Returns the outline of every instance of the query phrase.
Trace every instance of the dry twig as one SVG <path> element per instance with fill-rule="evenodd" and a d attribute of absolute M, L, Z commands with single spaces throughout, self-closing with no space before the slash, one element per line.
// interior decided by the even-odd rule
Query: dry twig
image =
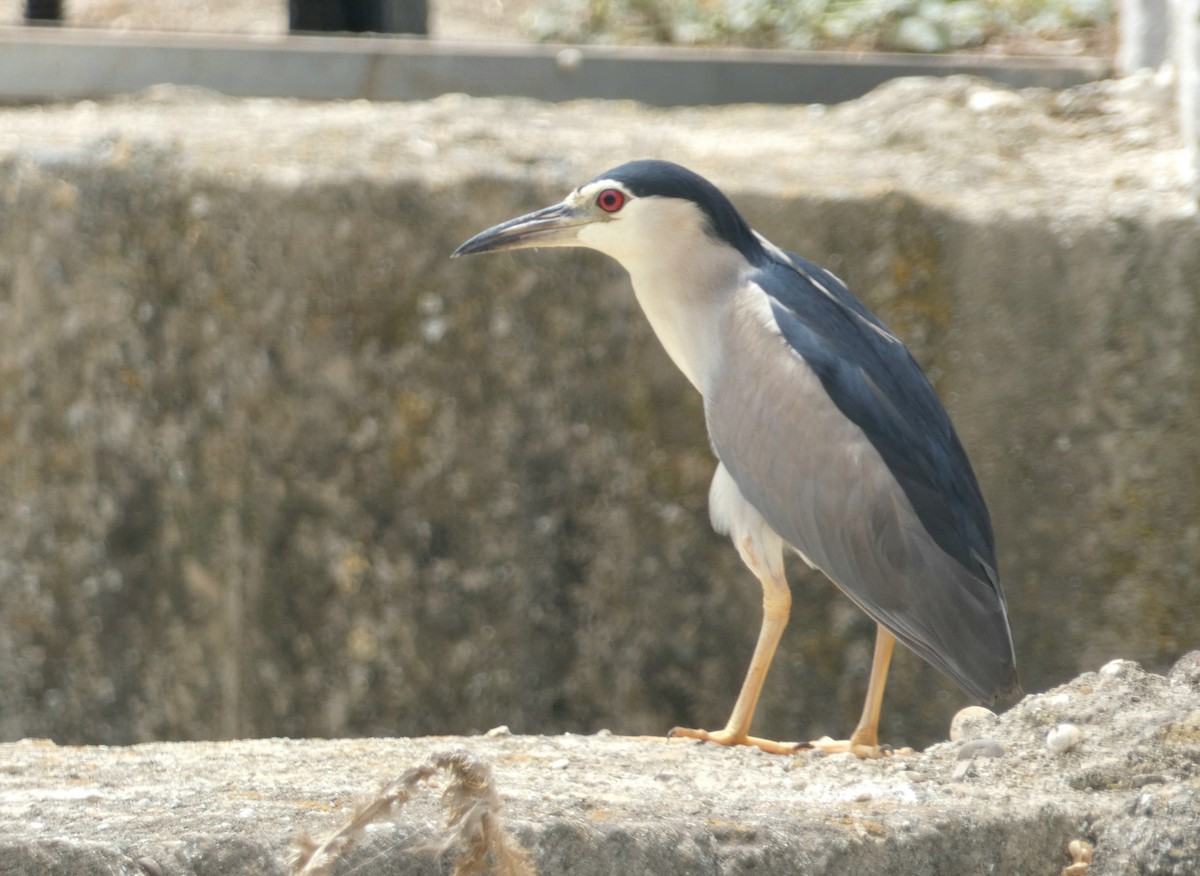
<path fill-rule="evenodd" d="M 294 876 L 328 876 L 339 857 L 349 849 L 369 824 L 387 818 L 411 798 L 417 787 L 440 771 L 448 772 L 451 780 L 441 797 L 448 815 L 442 839 L 435 847 L 439 855 L 458 849 L 454 876 L 479 876 L 490 873 L 494 876 L 537 876 L 529 853 L 507 833 L 499 817 L 500 802 L 487 764 L 462 751 L 452 751 L 433 756 L 423 764 L 409 769 L 388 785 L 371 801 L 359 807 L 345 823 L 322 837 L 301 837 L 289 863 Z"/>

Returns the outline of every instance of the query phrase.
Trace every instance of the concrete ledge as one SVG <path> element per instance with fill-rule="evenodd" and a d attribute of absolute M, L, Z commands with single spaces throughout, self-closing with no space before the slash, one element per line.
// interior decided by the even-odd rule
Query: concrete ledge
<path fill-rule="evenodd" d="M 926 751 L 867 763 L 846 755 L 782 757 L 694 744 L 601 735 L 337 740 L 280 740 L 71 748 L 33 739 L 0 747 L 0 871 L 10 876 L 56 874 L 282 874 L 295 840 L 338 827 L 390 778 L 447 751 L 461 751 L 490 770 L 500 803 L 490 813 L 530 851 L 539 874 L 681 876 L 685 874 L 1058 873 L 1071 862 L 1067 844 L 1080 839 L 1096 847 L 1090 876 L 1131 873 L 1192 873 L 1200 866 L 1200 652 L 1192 652 L 1163 677 L 1145 673 L 1130 661 L 1116 661 L 1045 694 L 1028 697 L 1003 717 L 975 722 L 960 741 L 937 744 Z M 444 818 L 436 791 L 417 792 L 409 803 L 371 826 L 336 861 L 331 872 L 443 873 L 460 851 L 451 847 L 437 859 Z"/>
<path fill-rule="evenodd" d="M 983 56 L 923 56 L 899 54 L 666 49 L 661 48 L 452 43 L 404 38 L 266 37 L 107 33 L 97 30 L 0 29 L 0 100 L 79 99 L 135 91 L 162 83 L 209 88 L 229 95 L 331 99 L 419 100 L 457 91 L 474 96 L 524 96 L 553 101 L 587 98 L 628 99 L 659 106 L 737 103 L 837 103 L 857 97 L 897 76 L 975 74 L 1012 87 L 1064 88 L 1111 75 L 1112 63 L 1098 58 L 998 58 Z"/>

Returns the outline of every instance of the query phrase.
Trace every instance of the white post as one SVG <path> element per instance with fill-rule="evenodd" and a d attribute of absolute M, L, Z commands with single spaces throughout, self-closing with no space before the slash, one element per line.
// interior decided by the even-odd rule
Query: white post
<path fill-rule="evenodd" d="M 1120 0 L 1118 17 L 1120 34 L 1117 61 L 1119 74 L 1125 76 L 1142 69 L 1155 69 L 1167 60 L 1170 51 L 1171 11 L 1169 0 Z"/>
<path fill-rule="evenodd" d="M 1176 69 L 1180 126 L 1187 153 L 1187 167 L 1194 193 L 1200 199 L 1200 0 L 1173 0 L 1174 12 L 1172 54 Z"/>

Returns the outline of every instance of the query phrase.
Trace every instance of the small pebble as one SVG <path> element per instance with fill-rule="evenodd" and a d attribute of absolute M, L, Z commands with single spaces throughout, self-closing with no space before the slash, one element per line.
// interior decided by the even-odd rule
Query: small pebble
<path fill-rule="evenodd" d="M 1068 845 L 1068 853 L 1074 862 L 1063 869 L 1062 876 L 1084 876 L 1090 868 L 1093 854 L 1093 848 L 1087 841 L 1077 839 L 1071 841 Z"/>
<path fill-rule="evenodd" d="M 486 737 L 491 738 L 502 738 L 511 736 L 512 733 L 508 725 L 501 725 L 488 730 L 485 734 Z"/>
<path fill-rule="evenodd" d="M 1200 688 L 1200 650 L 1190 652 L 1176 662 L 1168 674 L 1168 678 L 1172 683 L 1185 685 Z"/>
<path fill-rule="evenodd" d="M 981 89 L 976 91 L 969 96 L 967 105 L 970 110 L 977 113 L 986 113 L 998 109 L 1020 109 L 1024 99 L 1016 93 L 997 89 Z"/>
<path fill-rule="evenodd" d="M 566 758 L 561 758 L 553 761 L 548 764 L 549 769 L 564 769 L 569 766 L 570 761 Z"/>
<path fill-rule="evenodd" d="M 1133 661 L 1124 659 L 1114 659 L 1100 668 L 1099 673 L 1104 676 L 1117 677 L 1139 668 L 1139 664 Z"/>
<path fill-rule="evenodd" d="M 982 737 L 999 722 L 998 716 L 986 708 L 979 706 L 969 706 L 957 712 L 953 718 L 950 726 L 949 737 L 951 741 L 962 741 Z"/>
<path fill-rule="evenodd" d="M 1082 744 L 1084 737 L 1082 732 L 1075 725 L 1064 723 L 1058 725 L 1047 733 L 1045 744 L 1048 750 L 1053 754 L 1060 755 L 1077 749 Z"/>
<path fill-rule="evenodd" d="M 1093 856 L 1093 848 L 1090 843 L 1084 840 L 1077 839 L 1071 841 L 1068 845 L 1068 852 L 1075 863 L 1091 863 Z"/>
<path fill-rule="evenodd" d="M 1003 745 L 994 739 L 984 737 L 965 741 L 960 747 L 957 754 L 957 760 L 969 760 L 976 757 L 989 758 L 998 758 L 1003 756 L 1006 752 Z"/>

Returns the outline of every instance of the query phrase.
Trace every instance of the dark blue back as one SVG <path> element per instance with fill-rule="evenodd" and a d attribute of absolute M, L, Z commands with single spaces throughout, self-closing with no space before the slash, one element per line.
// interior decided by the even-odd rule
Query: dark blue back
<path fill-rule="evenodd" d="M 982 565 L 988 581 L 996 582 L 995 548 L 989 515 L 971 465 L 948 417 L 933 389 L 906 347 L 831 273 L 789 252 L 790 264 L 772 258 L 762 263 L 754 279 L 771 298 L 773 313 L 784 338 L 818 376 L 824 388 L 839 410 L 862 430 L 897 479 L 921 521 L 937 544 L 969 571 Z"/>

